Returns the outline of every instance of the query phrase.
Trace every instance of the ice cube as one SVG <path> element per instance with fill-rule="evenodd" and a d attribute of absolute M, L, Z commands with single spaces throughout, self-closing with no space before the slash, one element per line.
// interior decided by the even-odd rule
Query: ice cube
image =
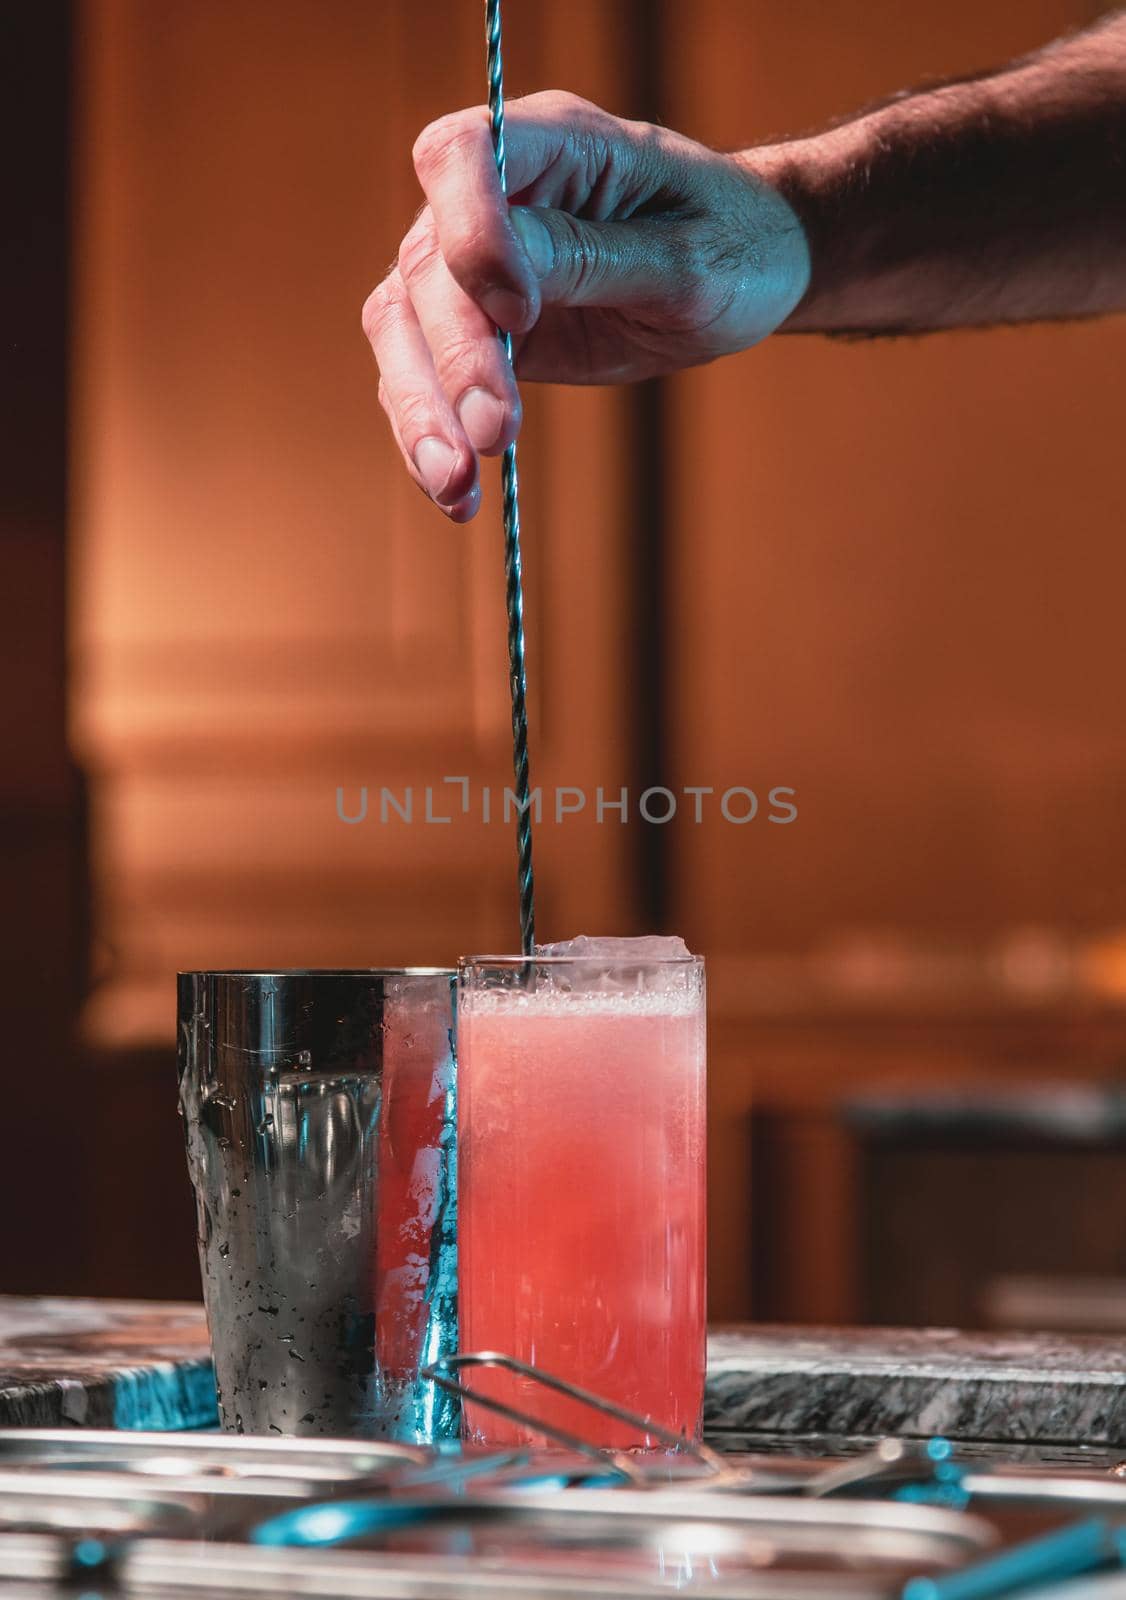
<path fill-rule="evenodd" d="M 581 935 L 575 938 L 537 946 L 535 952 L 545 958 L 545 964 L 537 970 L 537 1000 L 550 1005 L 563 998 L 571 1005 L 575 996 L 595 1006 L 609 1002 L 614 1011 L 623 1003 L 646 1010 L 699 1006 L 700 974 L 683 939 L 653 935 L 634 937 Z M 566 958 L 552 965 L 552 958 Z"/>
<path fill-rule="evenodd" d="M 572 939 L 535 946 L 537 954 L 550 957 L 567 957 L 618 962 L 658 962 L 690 959 L 691 953 L 683 940 L 676 936 L 662 936 L 650 935 L 633 937 L 580 935 Z"/>

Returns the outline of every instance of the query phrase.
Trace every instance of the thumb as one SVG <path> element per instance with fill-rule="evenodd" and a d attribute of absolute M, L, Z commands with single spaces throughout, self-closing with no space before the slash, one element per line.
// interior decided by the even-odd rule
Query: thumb
<path fill-rule="evenodd" d="M 543 207 L 512 206 L 508 215 L 534 270 L 545 305 L 622 307 L 671 301 L 683 292 L 689 280 L 692 252 L 683 225 L 657 219 L 605 222 L 586 221 L 561 210 Z"/>

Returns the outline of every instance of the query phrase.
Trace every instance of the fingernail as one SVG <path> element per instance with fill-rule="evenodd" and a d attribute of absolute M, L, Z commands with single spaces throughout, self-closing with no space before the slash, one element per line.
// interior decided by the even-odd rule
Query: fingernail
<path fill-rule="evenodd" d="M 464 393 L 457 406 L 458 416 L 472 444 L 479 450 L 487 450 L 495 445 L 501 433 L 504 419 L 504 407 L 499 399 L 482 387 L 472 387 Z"/>
<path fill-rule="evenodd" d="M 420 440 L 414 451 L 414 462 L 426 485 L 427 491 L 435 501 L 441 503 L 443 495 L 458 462 L 458 452 L 445 441 L 435 436 L 428 436 Z"/>
<path fill-rule="evenodd" d="M 518 293 L 497 285 L 488 285 L 480 292 L 480 302 L 486 313 L 501 330 L 508 331 L 521 328 L 527 320 L 528 304 L 524 297 Z"/>
<path fill-rule="evenodd" d="M 448 514 L 451 520 L 458 524 L 468 521 L 476 514 L 480 503 L 481 494 L 479 485 L 475 485 L 472 491 L 459 502 L 450 508 Z"/>
<path fill-rule="evenodd" d="M 546 278 L 553 269 L 555 253 L 552 236 L 546 225 L 537 216 L 534 208 L 512 207 L 509 214 L 512 225 L 530 261 L 537 278 Z"/>

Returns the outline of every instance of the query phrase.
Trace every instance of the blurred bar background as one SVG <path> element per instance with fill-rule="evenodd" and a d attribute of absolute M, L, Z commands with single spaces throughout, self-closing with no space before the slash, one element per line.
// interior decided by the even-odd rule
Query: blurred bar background
<path fill-rule="evenodd" d="M 711 1287 L 715 1317 L 1126 1326 L 1126 829 L 1126 742 L 1121 709 L 1126 325 L 1114 321 L 869 343 L 781 338 L 738 359 L 633 390 L 528 390 L 523 463 L 534 782 L 545 788 L 713 787 L 701 825 L 688 804 L 664 827 L 585 813 L 538 829 L 540 933 L 676 931 L 709 958 L 711 1010 Z M 8 317 L 1 538 L 9 574 L 3 776 L 4 1214 L 19 1219 L 0 1289 L 194 1296 L 194 1235 L 174 1107 L 172 978 L 177 968 L 438 962 L 516 943 L 513 843 L 498 802 L 510 774 L 501 549 L 494 468 L 478 522 L 451 530 L 407 481 L 386 431 L 358 312 L 419 204 L 409 147 L 427 120 L 483 96 L 481 17 L 474 0 L 56 0 L 3 11 L 6 146 L 17 151 L 2 288 Z M 908 84 L 997 64 L 1109 9 L 1075 0 L 696 0 L 575 0 L 511 10 L 505 60 L 511 94 L 558 86 L 729 149 L 812 127 Z M 429 785 L 448 826 L 378 820 L 378 790 Z M 717 796 L 737 784 L 764 802 L 746 827 L 722 821 Z M 796 789 L 798 821 L 769 825 L 766 792 Z M 335 814 L 338 786 L 352 809 L 367 784 L 369 821 L 346 827 Z M 474 810 L 461 816 L 450 774 L 468 778 Z M 497 820 L 480 821 L 482 786 L 492 785 Z"/>

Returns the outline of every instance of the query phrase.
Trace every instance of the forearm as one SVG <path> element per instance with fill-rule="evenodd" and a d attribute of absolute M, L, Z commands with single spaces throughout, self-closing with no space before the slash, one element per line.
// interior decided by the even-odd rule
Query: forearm
<path fill-rule="evenodd" d="M 781 331 L 887 333 L 1079 316 L 1126 309 L 1126 12 L 993 75 L 903 96 L 819 135 L 745 153 L 746 167 L 781 191 L 799 217 L 808 237 L 813 272 L 808 292 Z"/>

